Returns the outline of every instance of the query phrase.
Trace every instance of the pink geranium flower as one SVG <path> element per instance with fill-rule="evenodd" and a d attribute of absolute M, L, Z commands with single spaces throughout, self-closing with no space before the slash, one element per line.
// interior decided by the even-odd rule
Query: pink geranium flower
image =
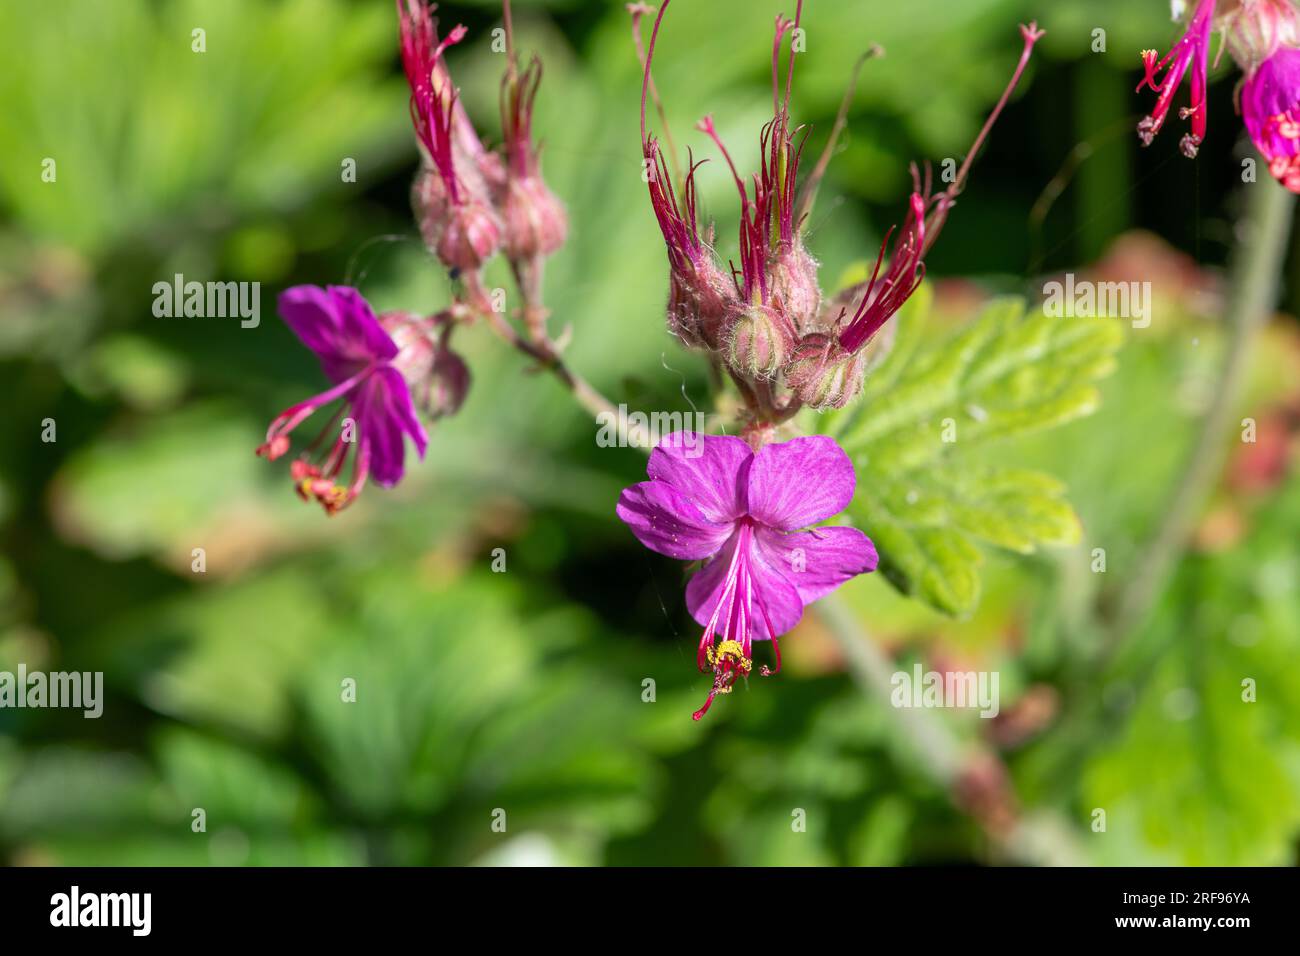
<path fill-rule="evenodd" d="M 715 145 L 736 187 L 740 202 L 739 263 L 724 270 L 713 244 L 714 228 L 699 221 L 697 163 L 692 155 L 673 183 L 674 149 L 663 150 L 646 123 L 649 101 L 664 113 L 650 71 L 669 0 L 663 0 L 644 55 L 640 117 L 642 156 L 652 209 L 666 244 L 669 264 L 668 327 L 687 347 L 706 349 L 737 382 L 757 395 L 758 416 L 785 421 L 802 406 L 823 409 L 843 407 L 860 393 L 869 360 L 867 344 L 897 313 L 925 278 L 924 257 L 935 242 L 964 185 L 969 167 L 1019 82 L 1042 33 L 1033 22 L 1021 26 L 1022 52 L 1009 83 L 981 130 L 956 176 L 941 192 L 933 192 L 930 173 L 912 167 L 913 190 L 902 228 L 884 238 L 871 279 L 827 301 L 823 298 L 818 279 L 819 266 L 803 242 L 812 203 L 843 126 L 850 101 L 847 97 L 819 161 L 801 182 L 800 165 L 809 129 L 794 122 L 790 105 L 804 2 L 796 2 L 794 19 L 777 15 L 771 56 L 772 116 L 759 130 L 760 169 L 747 179 L 737 167 L 708 114 L 696 125 Z M 640 20 L 652 10 L 641 3 L 629 5 L 639 52 Z M 789 396 L 778 403 L 763 398 L 769 391 L 780 396 L 785 386 Z"/>
<path fill-rule="evenodd" d="M 850 459 L 834 440 L 823 435 L 767 445 L 757 452 L 739 438 L 675 433 L 664 438 L 651 454 L 647 472 L 650 479 L 623 491 L 616 512 L 647 548 L 677 559 L 706 562 L 686 586 L 686 605 L 703 630 L 696 658 L 702 672 L 713 672 L 713 684 L 705 704 L 693 715 L 697 721 L 706 713 L 717 694 L 729 692 L 737 680 L 751 673 L 753 641 L 772 640 L 776 669 L 760 668 L 764 677 L 780 669 L 778 638 L 798 624 L 805 606 L 828 594 L 851 577 L 876 569 L 877 551 L 865 533 L 850 527 L 809 527 L 842 511 L 852 500 L 856 479 Z"/>
<path fill-rule="evenodd" d="M 1300 49 L 1284 47 L 1279 49 L 1248 77 L 1241 91 L 1241 105 L 1244 123 L 1253 141 L 1268 162 L 1270 173 L 1292 192 L 1300 193 Z"/>
<path fill-rule="evenodd" d="M 415 346 L 399 347 L 384 324 L 391 317 L 377 318 L 366 300 L 353 288 L 302 285 L 286 290 L 279 298 L 280 315 L 301 341 L 316 355 L 332 387 L 285 410 L 273 420 L 257 453 L 271 461 L 290 451 L 290 433 L 316 411 L 341 400 L 342 404 L 312 443 L 290 466 L 296 491 L 303 500 L 316 499 L 330 515 L 354 501 L 370 477 L 385 488 L 397 484 L 404 474 L 405 438 L 410 436 L 422 458 L 429 440 L 418 419 L 405 373 L 410 370 Z M 346 487 L 335 482 L 351 459 L 352 479 Z M 396 315 L 394 330 L 409 323 L 407 317 Z"/>

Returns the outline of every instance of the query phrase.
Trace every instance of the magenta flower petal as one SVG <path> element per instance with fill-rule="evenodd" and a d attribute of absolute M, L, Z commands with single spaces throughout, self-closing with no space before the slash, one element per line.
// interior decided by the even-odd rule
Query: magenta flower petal
<path fill-rule="evenodd" d="M 805 532 L 781 533 L 761 528 L 756 534 L 757 546 L 770 565 L 780 568 L 784 576 L 795 586 L 803 603 L 807 605 L 825 596 L 856 575 L 875 571 L 878 561 L 877 552 L 871 540 L 862 531 L 850 527 L 819 527 Z"/>
<path fill-rule="evenodd" d="M 397 357 L 400 350 L 389 334 L 384 330 L 369 304 L 357 289 L 350 287 L 330 286 L 327 290 L 339 309 L 344 330 L 349 340 L 360 353 L 378 360 L 389 360 Z"/>
<path fill-rule="evenodd" d="M 854 576 L 876 569 L 878 555 L 867 536 L 849 527 L 803 529 L 844 509 L 852 498 L 856 480 L 848 457 L 829 436 L 805 438 L 765 446 L 755 454 L 739 439 L 706 438 L 698 445 L 694 434 L 669 435 L 653 453 L 647 470 L 652 480 L 625 489 L 616 511 L 643 544 L 655 551 L 684 560 L 708 559 L 686 586 L 687 608 L 703 629 L 695 658 L 700 671 L 713 674 L 713 685 L 703 706 L 692 717 L 702 719 L 718 695 L 729 694 L 737 682 L 755 671 L 753 641 L 771 640 L 771 666 L 762 663 L 757 672 L 769 677 L 782 669 L 778 638 L 799 623 L 805 607 Z"/>
<path fill-rule="evenodd" d="M 429 440 L 417 416 L 410 387 L 403 373 L 402 351 L 357 290 L 347 287 L 298 286 L 285 291 L 278 300 L 281 315 L 300 340 L 316 354 L 326 375 L 335 386 L 282 412 L 271 424 L 257 454 L 275 460 L 290 451 L 290 434 L 319 408 L 340 399 L 345 407 L 289 466 L 296 493 L 304 500 L 317 499 L 330 515 L 348 506 L 371 478 L 384 487 L 398 483 L 404 474 L 405 438 L 409 435 L 422 458 Z M 352 466 L 349 484 L 340 484 L 350 461 Z"/>
<path fill-rule="evenodd" d="M 748 445 L 739 438 L 676 432 L 663 438 L 651 454 L 647 474 L 653 480 L 667 483 L 689 497 L 708 521 L 729 523 L 747 512 L 746 490 L 753 453 Z"/>
<path fill-rule="evenodd" d="M 789 632 L 802 617 L 803 603 L 795 587 L 778 568 L 767 559 L 754 544 L 752 535 L 743 535 L 738 531 L 715 557 L 690 579 L 686 591 L 687 608 L 696 621 L 707 628 L 719 603 L 727 594 L 727 582 L 733 572 L 738 579 L 736 585 L 739 598 L 733 602 L 730 621 L 716 621 L 714 631 L 719 634 L 729 631 L 735 639 L 765 640 Z M 743 540 L 745 550 L 737 557 L 736 549 Z M 742 612 L 747 617 L 743 626 L 739 626 Z M 748 594 L 748 604 L 743 598 Z"/>
<path fill-rule="evenodd" d="M 280 314 L 303 343 L 317 355 L 328 377 L 336 382 L 346 379 L 367 365 L 396 358 L 399 350 L 389 335 L 385 332 L 367 303 L 356 290 L 344 287 L 321 288 L 305 285 L 291 288 L 282 293 L 278 302 Z"/>
<path fill-rule="evenodd" d="M 374 371 L 357 390 L 353 400 L 352 411 L 357 426 L 358 440 L 364 443 L 369 454 L 370 473 L 379 485 L 387 488 L 399 483 L 404 473 L 404 437 L 409 434 L 422 458 L 427 447 L 427 434 L 416 416 L 408 386 L 398 371 L 390 366 Z"/>
<path fill-rule="evenodd" d="M 760 522 L 780 530 L 792 531 L 807 527 L 841 512 L 852 501 L 856 479 L 851 461 L 834 440 L 827 436 L 813 436 L 765 446 L 755 456 L 749 471 L 748 501 L 750 514 Z"/>
<path fill-rule="evenodd" d="M 1300 78 L 1300 49 L 1281 47 L 1247 78 L 1241 93 L 1241 109 L 1244 123 L 1252 140 L 1269 163 L 1271 173 L 1289 189 L 1300 192 Z"/>
<path fill-rule="evenodd" d="M 626 523 L 641 543 L 656 552 L 682 560 L 700 560 L 716 552 L 723 546 L 733 529 L 732 524 L 710 521 L 684 492 L 661 481 L 647 481 L 625 489 L 621 495 L 616 510 L 618 517 Z"/>

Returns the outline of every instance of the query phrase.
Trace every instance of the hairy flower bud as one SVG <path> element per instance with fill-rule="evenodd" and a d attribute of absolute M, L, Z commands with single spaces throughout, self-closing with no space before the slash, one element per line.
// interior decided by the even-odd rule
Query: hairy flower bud
<path fill-rule="evenodd" d="M 704 257 L 697 263 L 688 263 L 682 270 L 672 269 L 670 275 L 667 320 L 668 329 L 688 347 L 719 351 L 725 346 L 729 321 L 740 307 L 735 298 L 734 286 L 710 258 Z"/>
<path fill-rule="evenodd" d="M 513 261 L 528 260 L 553 254 L 562 246 L 567 234 L 567 217 L 563 205 L 538 176 L 510 177 L 505 189 L 501 209 L 504 231 L 504 246 L 507 256 Z"/>
<path fill-rule="evenodd" d="M 412 208 L 425 246 L 450 269 L 475 270 L 496 252 L 501 243 L 501 225 L 495 214 L 486 203 L 473 198 L 458 203 L 454 201 L 441 174 L 430 165 L 424 165 L 413 182 L 411 194 Z"/>
<path fill-rule="evenodd" d="M 772 306 L 785 314 L 799 331 L 808 331 L 817 315 L 821 302 L 821 291 L 817 281 L 818 268 L 817 263 L 807 251 L 797 236 L 791 244 L 782 243 L 769 265 L 768 284 Z"/>
<path fill-rule="evenodd" d="M 272 421 L 256 454 L 273 461 L 290 451 L 291 433 L 316 411 L 342 400 L 344 404 L 289 468 L 297 493 L 305 500 L 316 499 L 330 515 L 338 512 L 353 502 L 370 479 L 387 488 L 400 482 L 405 470 L 405 435 L 410 437 L 422 458 L 429 438 L 414 412 L 410 385 L 429 365 L 429 344 L 420 340 L 416 318 L 401 313 L 378 318 L 356 288 L 300 286 L 287 290 L 279 297 L 279 312 L 292 331 L 320 359 L 322 370 L 333 383 L 331 388 L 289 407 Z M 351 481 L 342 478 L 350 462 Z"/>
<path fill-rule="evenodd" d="M 866 349 L 855 352 L 846 351 L 834 336 L 821 333 L 810 333 L 800 340 L 784 372 L 786 383 L 805 406 L 820 410 L 843 407 L 862 390 L 867 360 Z"/>
<path fill-rule="evenodd" d="M 437 171 L 431 165 L 422 165 L 412 184 L 411 193 L 412 209 L 426 247 L 431 251 L 436 249 L 444 228 L 450 206 L 450 200 L 445 183 Z"/>
<path fill-rule="evenodd" d="M 396 311 L 382 314 L 378 318 L 380 325 L 398 348 L 398 354 L 391 363 L 401 374 L 408 386 L 413 388 L 429 376 L 437 348 L 432 322 L 408 312 Z"/>
<path fill-rule="evenodd" d="M 432 250 L 448 268 L 461 271 L 475 271 L 498 250 L 501 239 L 501 227 L 495 215 L 488 207 L 475 201 L 451 207 L 440 231 L 435 230 L 437 238 Z"/>
<path fill-rule="evenodd" d="M 787 319 L 772 308 L 756 305 L 748 308 L 737 315 L 729 331 L 727 362 L 740 373 L 750 378 L 770 378 L 778 372 L 790 356 L 794 343 L 794 335 Z"/>
<path fill-rule="evenodd" d="M 674 271 L 670 272 L 668 300 L 666 310 L 666 318 L 668 331 L 679 339 L 684 346 L 695 349 L 705 349 L 709 347 L 703 332 L 698 301 L 689 284 Z"/>

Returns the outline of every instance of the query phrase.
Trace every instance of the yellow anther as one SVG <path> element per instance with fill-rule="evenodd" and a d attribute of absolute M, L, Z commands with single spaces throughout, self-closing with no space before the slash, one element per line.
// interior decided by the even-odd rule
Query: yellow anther
<path fill-rule="evenodd" d="M 748 673 L 752 667 L 752 661 L 743 655 L 743 648 L 739 641 L 732 640 L 726 640 L 719 643 L 716 647 L 710 646 L 706 652 L 707 661 L 714 666 L 729 658 L 734 661 L 738 670 Z"/>

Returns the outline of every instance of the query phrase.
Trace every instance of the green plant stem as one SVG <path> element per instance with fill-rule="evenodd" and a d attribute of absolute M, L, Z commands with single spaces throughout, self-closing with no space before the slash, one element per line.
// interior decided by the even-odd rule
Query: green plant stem
<path fill-rule="evenodd" d="M 1171 492 L 1169 506 L 1157 530 L 1139 557 L 1135 573 L 1119 596 L 1109 621 L 1100 656 L 1103 662 L 1113 655 L 1126 635 L 1142 621 L 1163 590 L 1173 567 L 1182 553 L 1221 472 L 1226 454 L 1226 438 L 1232 426 L 1231 419 L 1247 374 L 1253 344 L 1272 313 L 1290 232 L 1295 197 L 1269 178 L 1248 186 L 1249 206 L 1240 227 L 1246 232 L 1232 263 L 1226 310 L 1230 338 L 1213 396 L 1181 475 Z"/>
<path fill-rule="evenodd" d="M 648 453 L 653 443 L 647 430 L 626 421 L 626 416 L 620 415 L 616 406 L 598 390 L 568 366 L 562 358 L 560 348 L 546 335 L 544 322 L 529 321 L 531 338 L 519 334 L 506 317 L 494 310 L 476 276 L 467 281 L 468 302 L 464 304 L 470 314 L 482 318 L 495 335 L 512 348 L 537 363 L 538 368 L 549 371 L 580 405 L 596 417 L 609 416 L 616 425 L 623 442 Z"/>
<path fill-rule="evenodd" d="M 853 678 L 865 694 L 887 701 L 892 691 L 892 678 L 898 667 L 863 631 L 852 612 L 838 597 L 830 595 L 816 604 L 817 611 L 844 655 Z M 963 761 L 962 748 L 949 729 L 928 711 L 921 709 L 894 709 L 896 720 L 912 748 L 924 755 L 927 772 L 946 789 L 953 787 L 960 775 Z"/>
<path fill-rule="evenodd" d="M 1062 816 L 1048 812 L 1022 814 L 1004 762 L 992 749 L 981 743 L 960 741 L 941 717 L 927 709 L 886 707 L 910 748 L 917 754 L 921 765 L 934 781 L 950 794 L 953 804 L 979 822 L 998 857 L 1036 865 L 1079 865 L 1084 858 L 1073 828 Z M 836 595 L 829 595 L 816 604 L 817 613 L 844 654 L 852 677 L 865 694 L 888 702 L 897 666 L 863 630 L 850 610 Z"/>

